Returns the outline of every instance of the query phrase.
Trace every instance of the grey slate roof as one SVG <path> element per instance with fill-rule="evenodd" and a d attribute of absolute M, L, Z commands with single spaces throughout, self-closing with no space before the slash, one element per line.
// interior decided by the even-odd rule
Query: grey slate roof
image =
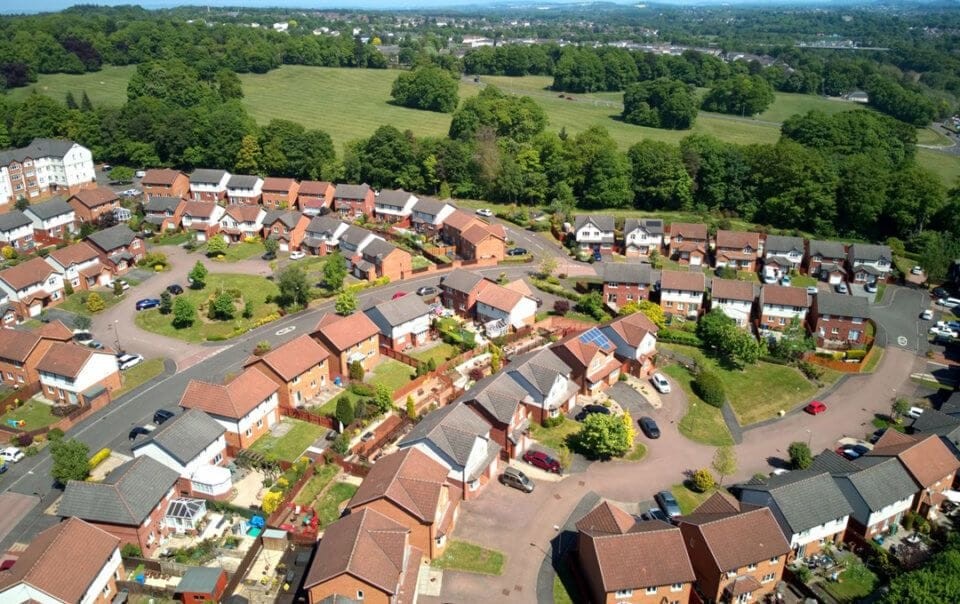
<path fill-rule="evenodd" d="M 795 534 L 851 514 L 852 508 L 829 472 L 805 470 L 772 477 L 759 484 L 742 485 L 744 490 L 767 491 L 776 503 L 788 525 Z"/>
<path fill-rule="evenodd" d="M 468 271 L 464 269 L 456 269 L 452 271 L 442 280 L 441 285 L 446 288 L 463 293 L 469 293 L 480 282 L 485 279 L 482 275 Z"/>
<path fill-rule="evenodd" d="M 15 161 L 20 163 L 26 159 L 34 159 L 48 157 L 62 158 L 76 143 L 72 141 L 63 139 L 58 139 L 36 138 L 28 146 L 17 149 L 11 149 L 0 152 L 0 164 L 7 165 Z"/>
<path fill-rule="evenodd" d="M 418 441 L 427 440 L 461 466 L 466 465 L 475 440 L 479 436 L 485 437 L 489 433 L 490 425 L 465 405 L 455 403 L 428 413 L 397 445 L 401 447 L 409 446 Z M 491 447 L 496 445 L 491 442 Z"/>
<path fill-rule="evenodd" d="M 615 220 L 613 216 L 603 215 L 577 215 L 575 218 L 574 229 L 578 230 L 583 226 L 590 223 L 597 227 L 601 232 L 612 232 L 615 228 Z"/>
<path fill-rule="evenodd" d="M 168 422 L 162 427 L 149 435 L 149 438 L 133 446 L 134 451 L 141 449 L 152 443 L 167 453 L 182 465 L 186 465 L 221 436 L 226 429 L 200 409 L 190 409 Z"/>
<path fill-rule="evenodd" d="M 418 295 L 407 295 L 402 297 L 380 303 L 364 311 L 367 315 L 380 329 L 381 333 L 389 336 L 392 328 L 422 316 L 431 314 L 431 310 Z"/>
<path fill-rule="evenodd" d="M 851 246 L 851 255 L 855 261 L 875 261 L 882 258 L 892 262 L 892 255 L 890 247 L 886 245 L 869 244 L 861 243 L 856 243 Z"/>
<path fill-rule="evenodd" d="M 147 213 L 163 213 L 175 211 L 182 201 L 180 198 L 164 196 L 154 196 L 144 206 L 144 211 Z"/>
<path fill-rule="evenodd" d="M 764 247 L 764 251 L 765 255 L 776 254 L 787 252 L 795 250 L 802 254 L 804 253 L 804 240 L 799 237 L 786 236 L 768 235 Z"/>
<path fill-rule="evenodd" d="M 330 215 L 325 216 L 317 216 L 311 219 L 311 220 L 307 227 L 306 232 L 311 233 L 317 233 L 331 235 L 337 230 L 342 221 L 339 219 Z"/>
<path fill-rule="evenodd" d="M 31 219 L 22 212 L 15 209 L 0 215 L 0 231 L 8 231 L 25 226 L 31 225 L 32 223 Z"/>
<path fill-rule="evenodd" d="M 71 481 L 66 487 L 57 512 L 62 517 L 74 516 L 88 521 L 109 523 L 127 526 L 139 526 L 179 479 L 179 473 L 148 457 L 140 457 L 124 464 L 111 471 L 104 481 L 99 483 L 79 481 Z"/>
<path fill-rule="evenodd" d="M 31 214 L 41 220 L 45 220 L 66 214 L 74 212 L 74 208 L 62 198 L 58 198 L 32 205 L 24 212 Z"/>
<path fill-rule="evenodd" d="M 254 189 L 258 181 L 262 180 L 258 176 L 252 175 L 235 175 L 237 174 L 231 176 L 227 183 L 226 187 L 233 189 Z"/>
<path fill-rule="evenodd" d="M 413 207 L 413 212 L 418 212 L 432 216 L 436 216 L 447 204 L 444 202 L 435 198 L 429 197 L 420 197 Z"/>
<path fill-rule="evenodd" d="M 516 410 L 522 399 L 528 395 L 527 391 L 511 378 L 507 372 L 497 372 L 478 381 L 453 404 L 458 404 L 473 401 L 499 422 L 505 424 L 510 423 Z"/>
<path fill-rule="evenodd" d="M 818 240 L 811 240 L 809 243 L 810 255 L 813 256 L 819 255 L 824 258 L 846 258 L 845 246 L 842 242 Z"/>
<path fill-rule="evenodd" d="M 514 358 L 506 371 L 518 384 L 529 392 L 537 402 L 542 402 L 554 384 L 558 376 L 569 376 L 571 369 L 549 348 L 545 348 L 538 351 L 527 353 Z"/>
<path fill-rule="evenodd" d="M 227 172 L 223 170 L 207 169 L 197 169 L 190 175 L 189 180 L 191 184 L 219 184 L 223 176 L 227 174 Z"/>
<path fill-rule="evenodd" d="M 270 225 L 279 220 L 282 223 L 289 229 L 295 228 L 302 216 L 301 212 L 286 210 L 275 210 L 267 212 L 263 222 L 265 226 Z"/>
<path fill-rule="evenodd" d="M 953 392 L 947 400 L 942 403 L 940 407 L 941 412 L 951 415 L 960 415 L 960 392 Z"/>
<path fill-rule="evenodd" d="M 340 241 L 345 242 L 353 246 L 359 246 L 367 237 L 371 232 L 361 228 L 351 225 L 347 229 L 340 237 Z"/>
<path fill-rule="evenodd" d="M 369 185 L 365 184 L 337 184 L 334 197 L 341 199 L 361 200 L 365 198 L 370 189 Z"/>
<path fill-rule="evenodd" d="M 403 207 L 413 194 L 402 189 L 382 189 L 379 194 L 376 201 L 382 204 Z"/>
<path fill-rule="evenodd" d="M 896 457 L 874 457 L 868 456 L 856 461 L 850 461 L 831 450 L 826 450 L 816 457 L 810 469 L 829 472 L 839 481 L 848 481 L 871 510 L 876 511 L 896 502 L 910 497 L 917 492 L 917 486 L 907 471 Z"/>
<path fill-rule="evenodd" d="M 632 218 L 625 221 L 624 230 L 624 234 L 629 233 L 637 228 L 641 228 L 648 233 L 652 235 L 663 235 L 664 231 L 664 223 L 662 219 L 656 219 L 648 218 L 640 219 Z"/>
<path fill-rule="evenodd" d="M 397 249 L 396 246 L 383 239 L 375 238 L 363 249 L 363 253 L 364 257 L 382 259 Z"/>
<path fill-rule="evenodd" d="M 178 594 L 185 593 L 214 594 L 216 590 L 216 584 L 224 570 L 220 568 L 204 567 L 191 567 L 186 572 L 174 591 Z"/>
<path fill-rule="evenodd" d="M 960 418 L 955 417 L 934 409 L 928 409 L 922 413 L 919 417 L 914 420 L 911 426 L 914 432 L 918 432 L 926 434 L 937 434 L 943 436 L 949 435 L 960 427 Z"/>
<path fill-rule="evenodd" d="M 612 282 L 616 283 L 639 284 L 644 284 L 649 285 L 653 283 L 652 272 L 652 268 L 650 264 L 633 262 L 627 263 L 621 263 L 611 262 L 603 264 L 603 281 L 606 283 Z"/>
<path fill-rule="evenodd" d="M 129 244 L 136 238 L 136 234 L 125 224 L 120 224 L 91 234 L 86 238 L 104 251 L 110 251 Z"/>
<path fill-rule="evenodd" d="M 822 292 L 815 297 L 816 308 L 820 314 L 826 314 L 835 316 L 868 318 L 869 314 L 869 304 L 866 298 L 859 296 L 846 295 L 829 292 Z"/>

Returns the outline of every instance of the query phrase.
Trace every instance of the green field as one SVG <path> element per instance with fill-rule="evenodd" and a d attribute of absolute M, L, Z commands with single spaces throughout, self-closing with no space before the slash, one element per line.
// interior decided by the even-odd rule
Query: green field
<path fill-rule="evenodd" d="M 70 74 L 50 74 L 40 76 L 37 82 L 27 87 L 14 89 L 9 92 L 9 98 L 19 102 L 34 92 L 48 95 L 64 103 L 67 92 L 72 92 L 79 104 L 84 90 L 94 105 L 105 105 L 120 106 L 125 102 L 127 83 L 137 67 L 132 66 L 115 67 L 111 66 L 105 67 L 100 71 L 76 75 Z"/>

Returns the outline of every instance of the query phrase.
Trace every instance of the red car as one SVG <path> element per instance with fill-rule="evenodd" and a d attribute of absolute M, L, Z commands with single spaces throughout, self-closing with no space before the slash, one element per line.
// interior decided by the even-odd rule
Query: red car
<path fill-rule="evenodd" d="M 523 456 L 523 460 L 528 463 L 546 471 L 560 474 L 561 470 L 559 462 L 543 452 L 527 450 Z"/>
<path fill-rule="evenodd" d="M 825 404 L 819 401 L 812 401 L 803 409 L 808 413 L 812 415 L 816 415 L 824 412 L 828 409 Z"/>
<path fill-rule="evenodd" d="M 391 300 L 395 300 L 399 298 L 406 296 L 406 292 L 402 291 L 398 291 L 392 296 Z"/>

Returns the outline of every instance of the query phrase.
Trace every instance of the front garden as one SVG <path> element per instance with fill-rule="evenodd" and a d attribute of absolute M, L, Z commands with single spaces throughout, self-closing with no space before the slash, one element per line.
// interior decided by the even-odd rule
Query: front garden
<path fill-rule="evenodd" d="M 0 424 L 9 427 L 27 431 L 31 431 L 48 426 L 62 419 L 53 414 L 51 405 L 32 399 L 27 401 L 18 407 L 13 404 L 9 404 L 4 414 L 0 416 Z M 17 422 L 16 426 L 11 422 Z"/>

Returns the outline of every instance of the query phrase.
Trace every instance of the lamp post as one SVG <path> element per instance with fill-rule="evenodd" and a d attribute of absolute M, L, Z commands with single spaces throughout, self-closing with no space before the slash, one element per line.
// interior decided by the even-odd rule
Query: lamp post
<path fill-rule="evenodd" d="M 115 341 L 116 347 L 118 352 L 122 352 L 122 349 L 120 341 L 119 330 L 119 324 L 118 320 L 114 320 L 113 329 L 115 337 Z"/>
<path fill-rule="evenodd" d="M 808 433 L 808 443 L 807 441 L 808 449 L 809 449 L 811 444 L 812 436 L 812 432 L 809 428 L 805 431 Z"/>

